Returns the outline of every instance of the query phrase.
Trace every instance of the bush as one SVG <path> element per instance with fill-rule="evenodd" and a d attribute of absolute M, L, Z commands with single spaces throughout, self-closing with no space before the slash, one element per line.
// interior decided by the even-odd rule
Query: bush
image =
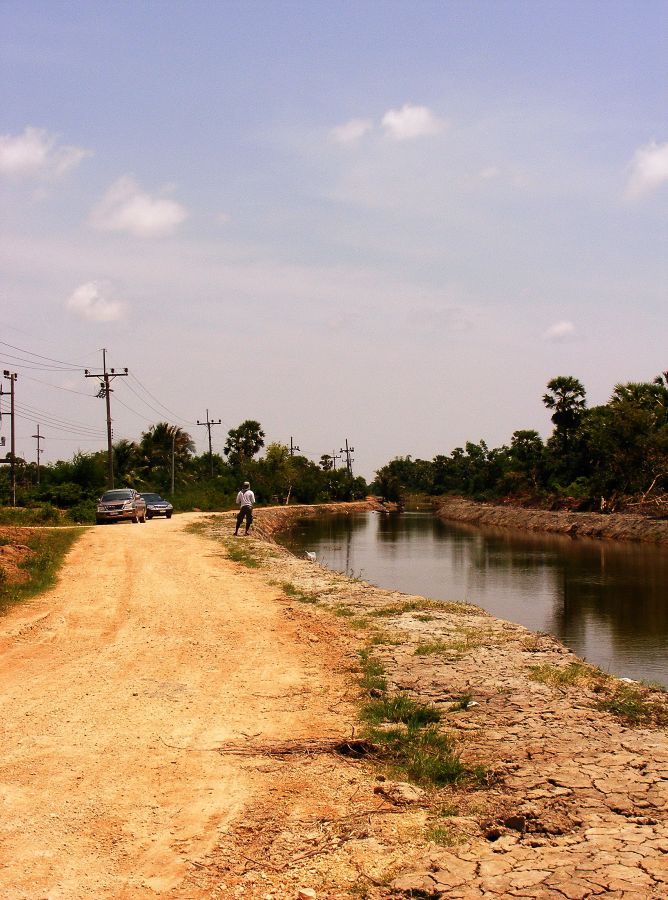
<path fill-rule="evenodd" d="M 67 511 L 67 519 L 77 524 L 90 524 L 95 523 L 96 519 L 97 502 L 90 500 L 85 500 L 80 502 Z"/>

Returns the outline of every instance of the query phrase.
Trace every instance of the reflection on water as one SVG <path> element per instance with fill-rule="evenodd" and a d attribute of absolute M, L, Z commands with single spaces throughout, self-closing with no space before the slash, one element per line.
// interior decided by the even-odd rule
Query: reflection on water
<path fill-rule="evenodd" d="M 296 552 L 316 551 L 318 560 L 331 568 L 361 577 L 377 585 L 444 600 L 465 600 L 481 606 L 496 616 L 520 623 L 533 630 L 553 633 L 582 657 L 615 674 L 656 681 L 668 686 L 668 551 L 649 545 L 607 542 L 498 529 L 483 529 L 456 523 L 445 523 L 428 513 L 408 512 L 401 514 L 362 513 L 301 522 L 285 543 Z"/>

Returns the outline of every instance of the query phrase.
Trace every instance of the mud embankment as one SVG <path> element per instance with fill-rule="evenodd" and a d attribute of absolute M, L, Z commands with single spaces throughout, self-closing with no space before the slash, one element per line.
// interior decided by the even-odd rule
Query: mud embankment
<path fill-rule="evenodd" d="M 253 528 L 256 536 L 272 540 L 275 535 L 292 527 L 300 520 L 304 519 L 317 518 L 328 515 L 346 515 L 373 510 L 384 510 L 383 506 L 370 498 L 362 501 L 329 503 L 313 505 L 297 505 L 259 508 L 254 511 L 254 519 Z"/>
<path fill-rule="evenodd" d="M 617 513 L 605 514 L 562 511 L 550 511 L 488 504 L 455 497 L 446 497 L 435 501 L 435 511 L 440 518 L 482 526 L 492 526 L 519 529 L 536 532 L 548 532 L 580 537 L 668 544 L 668 521 L 653 519 L 637 515 Z"/>

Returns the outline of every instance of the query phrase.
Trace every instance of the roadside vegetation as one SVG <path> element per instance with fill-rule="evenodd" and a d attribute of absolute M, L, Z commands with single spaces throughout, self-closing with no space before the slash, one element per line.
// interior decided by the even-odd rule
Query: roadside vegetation
<path fill-rule="evenodd" d="M 508 444 L 492 449 L 482 440 L 467 443 L 447 454 L 438 454 L 431 460 L 413 459 L 409 456 L 396 458 L 379 469 L 371 490 L 389 500 L 398 501 L 411 494 L 432 495 L 458 494 L 477 500 L 494 501 L 505 499 L 517 504 L 557 509 L 564 508 L 610 512 L 623 510 L 663 516 L 668 515 L 668 371 L 649 382 L 632 382 L 616 385 L 608 403 L 588 408 L 585 386 L 574 376 L 558 376 L 549 382 L 541 401 L 551 413 L 553 432 L 545 442 L 535 429 L 516 430 Z"/>
<path fill-rule="evenodd" d="M 594 705 L 596 709 L 611 713 L 626 724 L 632 726 L 668 727 L 668 692 L 659 686 L 625 682 L 611 676 L 594 666 L 581 662 L 573 662 L 564 667 L 547 664 L 530 667 L 529 677 L 533 680 L 554 686 L 562 690 L 572 687 L 587 688 L 595 695 Z"/>
<path fill-rule="evenodd" d="M 265 434 L 259 422 L 247 420 L 229 431 L 222 454 L 195 454 L 195 445 L 190 434 L 179 427 L 161 421 L 142 433 L 138 441 L 120 440 L 113 445 L 115 486 L 158 493 L 170 499 L 176 511 L 200 510 L 217 511 L 234 507 L 237 491 L 244 480 L 250 480 L 259 504 L 282 503 L 289 499 L 297 503 L 335 502 L 359 499 L 367 495 L 367 486 L 364 478 L 351 476 L 345 467 L 335 469 L 333 458 L 325 453 L 317 463 L 299 455 L 291 455 L 290 448 L 280 443 L 270 443 L 265 447 Z M 41 466 L 38 483 L 36 464 L 17 459 L 17 509 L 7 507 L 11 495 L 8 466 L 0 468 L 0 524 L 54 524 L 94 523 L 96 501 L 106 488 L 107 460 L 106 450 L 92 453 L 76 453 L 72 459 Z M 175 493 L 170 492 L 173 462 Z"/>
<path fill-rule="evenodd" d="M 57 575 L 66 553 L 81 534 L 82 529 L 60 529 L 36 530 L 30 534 L 22 533 L 21 538 L 25 550 L 15 573 L 8 572 L 5 568 L 0 567 L 0 612 L 15 603 L 32 597 L 51 587 L 57 581 Z M 0 543 L 9 543 L 14 539 L 0 535 Z"/>
<path fill-rule="evenodd" d="M 393 694 L 389 692 L 383 666 L 371 653 L 368 648 L 358 652 L 361 671 L 360 685 L 371 698 L 361 706 L 360 717 L 364 724 L 361 735 L 368 744 L 372 758 L 392 776 L 408 780 L 427 787 L 440 787 L 459 784 L 483 784 L 487 775 L 481 766 L 468 766 L 462 761 L 454 739 L 440 728 L 442 713 L 435 706 L 418 701 L 405 694 Z"/>

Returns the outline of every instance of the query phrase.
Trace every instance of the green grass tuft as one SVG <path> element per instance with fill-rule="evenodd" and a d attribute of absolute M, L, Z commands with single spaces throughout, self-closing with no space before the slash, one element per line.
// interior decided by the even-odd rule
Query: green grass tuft
<path fill-rule="evenodd" d="M 368 703 L 362 708 L 361 717 L 364 721 L 377 725 L 385 722 L 405 724 L 409 728 L 418 728 L 441 721 L 441 713 L 434 706 L 420 703 L 405 695 L 398 694 L 392 697 L 375 700 Z"/>

